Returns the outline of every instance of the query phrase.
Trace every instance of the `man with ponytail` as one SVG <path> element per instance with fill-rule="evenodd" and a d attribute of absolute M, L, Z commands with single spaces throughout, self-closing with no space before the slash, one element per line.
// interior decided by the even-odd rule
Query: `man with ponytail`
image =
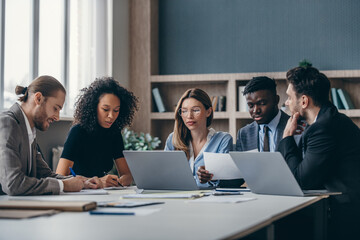
<path fill-rule="evenodd" d="M 0 113 L 0 194 L 17 195 L 27 195 L 60 194 L 62 191 L 67 192 L 74 192 L 79 191 L 84 188 L 97 188 L 102 185 L 97 178 L 88 179 L 81 176 L 73 177 L 60 175 L 53 173 L 44 160 L 39 152 L 39 148 L 36 142 L 36 129 L 42 131 L 46 131 L 52 122 L 59 120 L 59 113 L 64 104 L 66 91 L 59 81 L 50 76 L 40 76 L 33 81 L 28 87 L 17 86 L 14 92 L 18 95 L 23 95 L 18 98 L 20 103 L 16 103 L 7 111 Z"/>

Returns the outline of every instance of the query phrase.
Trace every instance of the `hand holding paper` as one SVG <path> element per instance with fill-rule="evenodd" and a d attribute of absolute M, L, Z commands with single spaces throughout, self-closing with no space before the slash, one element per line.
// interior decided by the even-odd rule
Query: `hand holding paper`
<path fill-rule="evenodd" d="M 200 166 L 198 169 L 197 174 L 201 183 L 206 183 L 211 180 L 212 180 L 213 174 L 211 174 L 207 169 L 206 171 L 205 166 Z"/>
<path fill-rule="evenodd" d="M 229 154 L 221 153 L 216 153 L 204 152 L 204 159 L 206 170 L 213 174 L 213 180 L 224 179 L 222 180 L 231 179 L 237 179 L 241 178 L 241 174 L 240 171 L 234 162 Z"/>

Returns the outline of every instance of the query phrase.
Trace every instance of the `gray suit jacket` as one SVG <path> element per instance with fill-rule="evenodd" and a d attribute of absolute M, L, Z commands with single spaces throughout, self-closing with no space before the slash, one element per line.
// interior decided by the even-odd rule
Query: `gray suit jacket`
<path fill-rule="evenodd" d="M 30 195 L 53 194 L 59 194 L 60 188 L 59 184 L 56 178 L 62 179 L 66 177 L 53 173 L 46 163 L 43 159 L 37 148 L 36 139 L 32 145 L 32 156 L 30 156 L 29 141 L 25 120 L 19 105 L 15 103 L 9 110 L 0 114 L 0 190 L 0 194 L 17 195 Z M 29 174 L 29 158 L 32 162 L 31 172 Z"/>
<path fill-rule="evenodd" d="M 259 145 L 258 132 L 259 126 L 255 121 L 247 125 L 239 130 L 237 136 L 236 147 L 236 151 L 247 151 L 255 149 L 259 149 Z M 275 148 L 276 150 L 281 139 L 282 139 L 283 133 L 289 117 L 287 114 L 280 110 L 281 111 L 281 115 L 279 123 L 277 127 L 277 138 L 275 142 Z"/>

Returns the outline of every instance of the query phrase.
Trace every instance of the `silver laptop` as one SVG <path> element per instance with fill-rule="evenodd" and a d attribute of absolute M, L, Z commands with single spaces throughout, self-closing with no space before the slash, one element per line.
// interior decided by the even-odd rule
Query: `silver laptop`
<path fill-rule="evenodd" d="M 205 188 L 198 187 L 194 178 L 192 172 L 185 154 L 183 151 L 131 151 L 123 150 L 124 155 L 133 177 L 136 184 L 139 189 L 152 190 L 196 190 L 203 189 Z"/>
<path fill-rule="evenodd" d="M 277 195 L 300 196 L 314 196 L 318 195 L 329 194 L 328 190 L 302 190 L 280 152 L 230 152 L 230 154 L 235 163 L 240 170 L 248 186 L 253 193 Z"/>

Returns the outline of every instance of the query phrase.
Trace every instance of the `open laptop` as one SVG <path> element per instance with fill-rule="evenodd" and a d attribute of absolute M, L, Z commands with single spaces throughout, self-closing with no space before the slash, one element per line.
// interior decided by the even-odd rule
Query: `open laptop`
<path fill-rule="evenodd" d="M 253 193 L 277 195 L 300 196 L 315 196 L 319 195 L 330 194 L 327 190 L 302 190 L 280 152 L 229 152 L 230 155 L 239 169 L 247 184 Z"/>
<path fill-rule="evenodd" d="M 138 189 L 149 190 L 196 190 L 203 189 L 205 188 L 198 187 L 194 178 L 192 172 L 185 154 L 183 151 L 130 151 L 124 150 L 123 153 Z"/>

